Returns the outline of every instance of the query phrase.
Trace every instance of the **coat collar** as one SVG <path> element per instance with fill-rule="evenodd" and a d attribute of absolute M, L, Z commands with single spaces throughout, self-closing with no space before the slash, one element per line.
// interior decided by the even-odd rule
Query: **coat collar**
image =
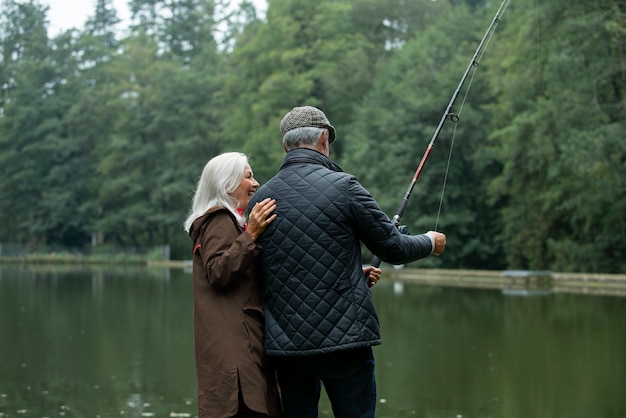
<path fill-rule="evenodd" d="M 308 148 L 296 148 L 288 151 L 280 167 L 281 172 L 285 168 L 294 164 L 315 164 L 323 166 L 333 171 L 340 172 L 344 171 L 339 166 L 319 151 Z"/>

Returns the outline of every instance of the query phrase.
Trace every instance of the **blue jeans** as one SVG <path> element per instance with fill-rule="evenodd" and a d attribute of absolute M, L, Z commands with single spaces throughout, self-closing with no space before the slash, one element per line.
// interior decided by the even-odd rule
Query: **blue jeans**
<path fill-rule="evenodd" d="M 375 362 L 371 347 L 367 347 L 327 354 L 308 356 L 282 357 L 273 357 L 277 370 L 278 382 L 280 386 L 285 414 L 283 418 L 318 418 L 318 405 L 323 384 L 332 406 L 335 418 L 374 418 L 376 403 Z"/>

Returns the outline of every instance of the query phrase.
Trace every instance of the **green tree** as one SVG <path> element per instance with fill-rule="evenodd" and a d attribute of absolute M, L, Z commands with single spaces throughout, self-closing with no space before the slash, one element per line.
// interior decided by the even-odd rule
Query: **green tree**
<path fill-rule="evenodd" d="M 409 184 L 445 110 L 489 23 L 489 19 L 483 8 L 472 11 L 463 5 L 455 6 L 436 3 L 432 5 L 440 19 L 422 32 L 399 52 L 379 75 L 373 88 L 357 111 L 356 122 L 349 128 L 346 167 L 357 176 L 390 216 L 394 214 Z M 480 107 L 491 99 L 484 74 L 479 71 L 475 79 L 468 78 L 453 109 L 456 114 L 462 110 L 460 123 L 445 122 L 432 151 L 415 186 L 401 223 L 409 226 L 413 234 L 436 228 L 444 178 L 448 175 L 438 228 L 447 233 L 449 246 L 454 249 L 441 258 L 425 260 L 419 264 L 463 268 L 502 268 L 503 254 L 497 242 L 498 219 L 484 201 L 485 185 L 478 151 L 480 143 L 489 132 L 489 121 Z M 463 98 L 470 83 L 472 88 L 463 104 Z M 453 136 L 456 142 L 450 157 L 451 143 Z"/>
<path fill-rule="evenodd" d="M 54 51 L 48 40 L 46 25 L 47 8 L 34 1 L 23 3 L 8 1 L 4 10 L 2 34 L 2 82 L 4 93 L 0 123 L 0 164 L 3 168 L 0 184 L 2 223 L 0 237 L 4 240 L 23 242 L 61 243 L 71 242 L 79 227 L 74 221 L 75 195 L 65 186 L 72 181 L 71 169 L 65 165 L 74 156 L 75 148 L 65 139 L 63 115 L 71 99 L 74 86 L 67 79 L 67 67 L 63 64 L 62 51 Z"/>
<path fill-rule="evenodd" d="M 115 119 L 116 114 L 109 103 L 115 95 L 121 93 L 114 87 L 123 80 L 123 75 L 115 70 L 114 63 L 120 53 L 122 43 L 117 38 L 117 25 L 120 21 L 110 0 L 98 0 L 93 15 L 89 17 L 82 32 L 76 34 L 68 32 L 54 40 L 60 45 L 56 49 L 60 51 L 66 51 L 63 62 L 74 62 L 73 82 L 79 86 L 75 92 L 64 116 L 67 127 L 67 139 L 76 150 L 68 167 L 74 175 L 72 185 L 80 199 L 75 205 L 77 216 L 73 219 L 79 221 L 84 240 L 90 240 L 101 235 L 102 231 L 98 231 L 94 224 L 101 213 L 101 208 L 98 201 L 98 192 L 104 179 L 97 175 L 96 167 L 111 131 L 111 121 Z"/>
<path fill-rule="evenodd" d="M 490 150 L 503 167 L 502 175 L 494 180 L 491 188 L 493 199 L 502 205 L 509 266 L 516 268 L 549 269 L 573 271 L 625 272 L 626 249 L 624 222 L 626 205 L 625 166 L 626 109 L 624 105 L 626 64 L 624 60 L 624 6 L 621 2 L 606 0 L 598 2 L 573 2 L 565 8 L 554 4 L 537 4 L 525 0 L 511 15 L 514 22 L 506 29 L 506 41 L 499 44 L 500 51 L 517 51 L 505 60 L 493 64 L 492 80 L 498 102 L 491 108 L 496 128 L 491 138 Z"/>
<path fill-rule="evenodd" d="M 103 91 L 105 108 L 110 109 L 113 118 L 106 140 L 99 150 L 101 154 L 96 170 L 100 180 L 97 199 L 100 215 L 94 224 L 98 231 L 103 231 L 108 241 L 125 246 L 139 246 L 167 244 L 182 234 L 182 223 L 189 206 L 194 179 L 198 177 L 204 164 L 219 149 L 218 124 L 212 115 L 214 90 L 215 55 L 209 54 L 198 58 L 197 64 L 185 65 L 159 56 L 157 44 L 146 35 L 138 34 L 124 41 L 125 53 L 116 58 L 111 70 L 126 76 L 112 88 Z"/>
<path fill-rule="evenodd" d="M 221 1 L 203 0 L 130 0 L 129 4 L 134 21 L 133 30 L 137 32 L 142 32 L 148 35 L 159 44 L 160 54 L 167 55 L 174 59 L 188 63 L 205 48 L 214 49 L 215 45 L 214 33 L 216 24 L 215 17 L 216 9 L 224 7 Z"/>
<path fill-rule="evenodd" d="M 278 128 L 280 118 L 293 107 L 305 104 L 319 106 L 338 127 L 339 135 L 343 135 L 341 126 L 346 126 L 353 118 L 355 106 L 369 90 L 379 65 L 393 53 L 392 44 L 401 44 L 397 40 L 403 30 L 392 28 L 400 16 L 399 11 L 390 17 L 388 6 L 400 1 L 373 2 L 364 0 L 340 1 L 273 0 L 269 2 L 266 21 L 253 20 L 237 39 L 232 51 L 228 56 L 228 67 L 223 71 L 224 133 L 229 147 L 243 149 L 250 155 L 259 179 L 263 181 L 275 173 L 283 156 Z M 338 140 L 333 149 L 334 158 L 341 159 L 345 142 Z"/>

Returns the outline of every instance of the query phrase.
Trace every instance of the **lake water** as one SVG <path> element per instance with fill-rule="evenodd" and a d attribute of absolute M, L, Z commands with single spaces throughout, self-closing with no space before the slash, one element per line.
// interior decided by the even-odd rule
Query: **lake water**
<path fill-rule="evenodd" d="M 376 412 L 379 418 L 415 417 L 435 418 L 626 418 L 626 298 L 562 294 L 511 296 L 497 290 L 443 287 L 396 283 L 386 276 L 373 290 L 383 332 L 383 345 L 375 348 L 379 405 Z M 24 268 L 0 266 L 0 417 L 194 417 L 196 413 L 190 273 L 172 269 Z M 321 399 L 320 417 L 332 416 L 327 399 Z"/>

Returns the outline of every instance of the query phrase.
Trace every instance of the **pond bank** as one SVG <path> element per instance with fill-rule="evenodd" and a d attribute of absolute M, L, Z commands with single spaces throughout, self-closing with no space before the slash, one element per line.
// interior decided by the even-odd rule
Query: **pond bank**
<path fill-rule="evenodd" d="M 383 280 L 388 280 L 442 286 L 467 287 L 500 289 L 511 294 L 565 293 L 608 295 L 626 297 L 626 275 L 591 273 L 573 273 L 525 270 L 505 270 L 501 271 L 479 270 L 433 269 L 398 268 L 390 268 L 383 266 Z M 184 261 L 149 261 L 147 266 L 161 266 L 191 271 L 191 260 Z"/>
<path fill-rule="evenodd" d="M 626 297 L 626 275 L 585 273 L 562 273 L 542 271 L 508 270 L 503 271 L 471 270 L 421 269 L 385 269 L 382 277 L 397 281 L 443 286 L 468 287 L 500 289 L 513 293 L 533 292 L 544 293 L 549 292 L 606 295 Z"/>
<path fill-rule="evenodd" d="M 500 289 L 505 293 L 516 294 L 574 293 L 581 294 L 604 295 L 626 297 L 626 275 L 620 274 L 585 273 L 573 273 L 525 270 L 504 270 L 500 271 L 484 270 L 397 268 L 383 265 L 383 280 L 441 286 Z M 0 257 L 0 264 L 23 265 L 82 267 L 97 266 L 123 266 L 165 268 L 182 270 L 186 273 L 192 273 L 192 260 L 148 260 L 144 257 L 131 256 L 103 257 L 74 257 L 53 255 L 41 257 Z"/>

